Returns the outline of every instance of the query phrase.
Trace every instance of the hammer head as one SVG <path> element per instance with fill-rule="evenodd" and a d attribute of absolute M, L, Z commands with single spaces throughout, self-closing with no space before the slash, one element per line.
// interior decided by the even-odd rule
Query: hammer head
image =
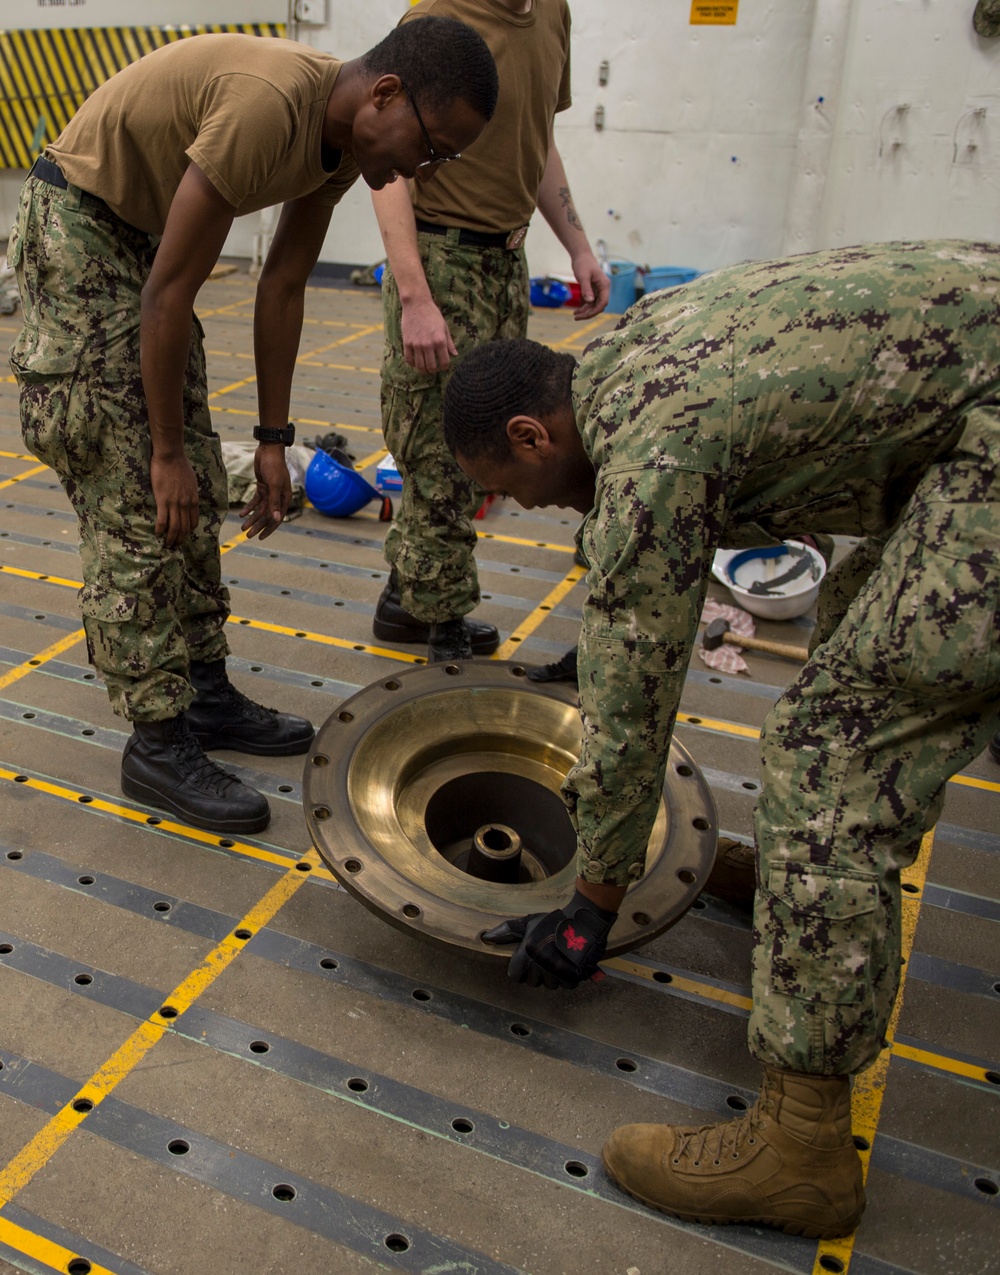
<path fill-rule="evenodd" d="M 705 628 L 703 639 L 703 647 L 707 650 L 714 650 L 723 644 L 725 634 L 730 630 L 730 623 L 725 619 L 720 617 L 711 621 Z"/>

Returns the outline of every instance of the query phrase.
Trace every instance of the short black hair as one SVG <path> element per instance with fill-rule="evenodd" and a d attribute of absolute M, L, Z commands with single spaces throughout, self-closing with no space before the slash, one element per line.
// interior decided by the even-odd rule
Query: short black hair
<path fill-rule="evenodd" d="M 458 99 L 464 101 L 488 123 L 494 114 L 499 88 L 496 68 L 491 52 L 482 37 L 470 26 L 455 19 L 430 15 L 400 24 L 359 60 L 364 71 L 375 78 L 388 74 L 397 74 L 424 109 L 439 111 Z"/>
<path fill-rule="evenodd" d="M 457 362 L 445 391 L 443 420 L 445 440 L 451 452 L 473 460 L 483 457 L 501 465 L 513 458 L 506 427 L 511 418 L 523 414 L 538 418 L 547 416 L 572 403 L 571 386 L 577 362 L 571 354 L 557 352 L 529 339 L 491 341 L 475 348 Z"/>

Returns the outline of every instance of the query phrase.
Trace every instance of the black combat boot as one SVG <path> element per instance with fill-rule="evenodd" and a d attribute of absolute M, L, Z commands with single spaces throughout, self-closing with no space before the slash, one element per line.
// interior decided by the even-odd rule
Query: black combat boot
<path fill-rule="evenodd" d="M 991 757 L 995 762 L 1000 763 L 1000 731 L 992 737 L 989 743 L 988 748 Z"/>
<path fill-rule="evenodd" d="M 393 569 L 376 605 L 373 623 L 373 634 L 377 639 L 403 644 L 429 642 L 431 625 L 418 620 L 402 606 L 397 575 Z M 483 622 L 466 618 L 461 621 L 468 631 L 473 654 L 491 654 L 498 648 L 500 639 L 496 626 Z"/>
<path fill-rule="evenodd" d="M 121 765 L 121 787 L 125 795 L 146 805 L 171 812 L 187 823 L 213 832 L 247 834 L 262 831 L 270 821 L 270 808 L 266 797 L 217 765 L 204 754 L 201 746 L 189 730 L 185 714 L 163 721 L 133 722 L 133 733 L 126 744 Z"/>
<path fill-rule="evenodd" d="M 228 749 L 258 755 L 290 755 L 308 752 L 315 733 L 312 724 L 306 719 L 265 708 L 239 692 L 229 681 L 224 660 L 209 662 L 191 661 L 190 676 L 196 695 L 186 714 L 189 728 L 203 749 Z"/>
<path fill-rule="evenodd" d="M 526 675 L 528 680 L 539 683 L 552 682 L 569 682 L 578 685 L 577 658 L 577 650 L 575 646 L 565 653 L 558 661 L 529 669 Z"/>
<path fill-rule="evenodd" d="M 465 623 L 461 618 L 430 626 L 428 648 L 428 663 L 462 661 L 472 660 L 473 656 L 473 646 Z"/>

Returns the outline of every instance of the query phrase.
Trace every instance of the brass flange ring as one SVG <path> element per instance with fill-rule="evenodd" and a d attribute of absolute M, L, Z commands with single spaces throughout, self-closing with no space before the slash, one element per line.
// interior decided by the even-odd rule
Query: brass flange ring
<path fill-rule="evenodd" d="M 482 955 L 509 958 L 510 950 L 483 944 L 480 934 L 507 917 L 553 911 L 570 899 L 576 875 L 574 831 L 559 792 L 561 783 L 579 755 L 580 725 L 576 689 L 564 683 L 533 683 L 525 677 L 525 666 L 512 662 L 474 661 L 419 667 L 381 679 L 346 700 L 319 729 L 306 761 L 303 788 L 306 819 L 317 849 L 338 880 L 358 900 L 389 923 L 429 939 Z M 684 747 L 672 742 L 661 803 L 649 842 L 645 877 L 630 888 L 609 939 L 608 955 L 621 954 L 663 932 L 684 914 L 702 889 L 714 862 L 718 829 L 714 801 L 705 780 Z M 466 870 L 476 834 L 492 829 L 486 844 L 500 845 L 512 833 L 521 841 L 516 880 L 485 879 Z"/>

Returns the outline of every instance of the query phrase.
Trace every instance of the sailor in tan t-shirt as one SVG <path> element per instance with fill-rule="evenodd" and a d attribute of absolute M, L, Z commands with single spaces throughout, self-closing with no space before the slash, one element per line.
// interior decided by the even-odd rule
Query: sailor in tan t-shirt
<path fill-rule="evenodd" d="M 195 296 L 217 260 L 235 216 L 278 203 L 284 204 L 258 286 L 254 320 L 258 412 L 255 495 L 243 512 L 246 535 L 268 536 L 283 519 L 291 493 L 284 448 L 294 438 L 287 414 L 308 278 L 323 244 L 333 208 L 359 174 L 373 190 L 402 178 L 426 178 L 474 141 L 494 112 L 497 74 L 487 46 L 469 26 L 443 19 L 416 35 L 399 28 L 366 55 L 347 63 L 289 41 L 230 34 L 195 36 L 167 45 L 126 68 L 96 91 L 34 166 L 24 186 L 8 254 L 17 274 L 25 321 L 10 356 L 21 391 L 22 430 L 28 449 L 56 470 L 78 514 L 84 582 L 81 603 L 91 660 L 103 675 L 114 710 L 134 724 L 121 764 L 124 794 L 212 831 L 242 834 L 263 830 L 271 815 L 266 798 L 208 760 L 203 749 L 221 747 L 269 755 L 307 752 L 314 733 L 310 721 L 262 708 L 235 691 L 226 675 L 228 594 L 221 581 L 218 535 L 228 502 L 220 442 L 211 427 L 201 329 L 193 313 Z"/>
<path fill-rule="evenodd" d="M 384 548 L 391 575 L 376 606 L 373 631 L 381 641 L 426 642 L 431 661 L 466 659 L 495 650 L 500 640 L 495 626 L 466 618 L 480 600 L 474 553 L 476 536 L 471 519 L 483 496 L 459 470 L 442 439 L 442 397 L 454 356 L 490 339 L 524 337 L 529 313 L 528 277 L 522 241 L 536 205 L 566 250 L 581 291 L 577 320 L 600 314 L 607 302 L 610 284 L 591 249 L 574 205 L 553 132 L 554 115 L 570 106 L 570 15 L 565 0 L 421 0 L 401 20 L 418 26 L 436 15 L 447 15 L 473 25 L 494 52 L 501 86 L 495 116 L 460 164 L 441 170 L 433 182 L 413 188 L 412 201 L 402 183 L 372 196 L 389 262 L 383 285 L 386 342 L 382 370 L 382 415 L 385 440 L 403 476 L 403 492 Z"/>

